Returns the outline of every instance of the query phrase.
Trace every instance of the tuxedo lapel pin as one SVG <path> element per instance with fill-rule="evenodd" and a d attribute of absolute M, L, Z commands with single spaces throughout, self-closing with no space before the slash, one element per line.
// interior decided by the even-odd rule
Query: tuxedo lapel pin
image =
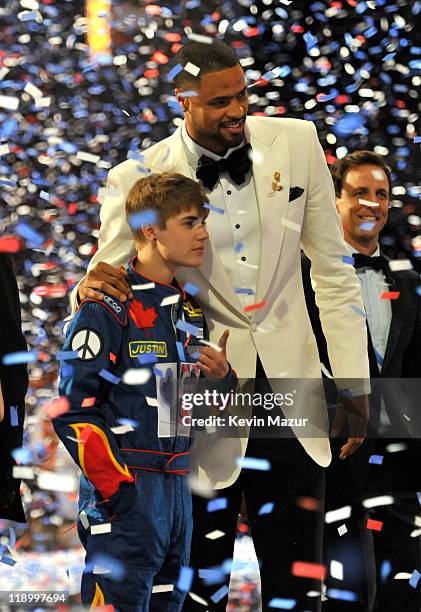
<path fill-rule="evenodd" d="M 280 172 L 276 171 L 275 171 L 273 175 L 272 182 L 272 191 L 267 195 L 272 196 L 277 192 L 281 191 L 284 188 L 281 184 L 281 176 Z"/>

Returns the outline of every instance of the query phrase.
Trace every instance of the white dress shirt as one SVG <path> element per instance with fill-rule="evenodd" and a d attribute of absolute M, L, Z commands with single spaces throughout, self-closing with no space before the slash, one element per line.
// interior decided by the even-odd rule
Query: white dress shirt
<path fill-rule="evenodd" d="M 358 278 L 361 284 L 362 296 L 373 346 L 375 350 L 379 369 L 381 371 L 387 344 L 392 316 L 392 309 L 390 300 L 385 299 L 381 299 L 382 293 L 389 291 L 389 287 L 385 280 L 385 276 L 383 272 L 364 267 L 356 270 Z M 348 243 L 345 243 L 350 255 L 359 251 Z M 379 245 L 372 256 L 380 256 L 380 250 Z"/>
<path fill-rule="evenodd" d="M 244 307 L 256 303 L 256 292 L 260 259 L 261 235 L 259 212 L 252 171 L 250 170 L 245 179 L 244 183 L 238 186 L 234 183 L 227 172 L 221 173 L 212 191 L 206 190 L 209 196 L 210 204 L 225 211 L 222 215 L 211 210 L 207 220 L 207 225 L 211 239 L 234 288 L 252 290 L 250 294 L 238 292 L 238 296 Z M 188 161 L 195 173 L 199 158 L 203 155 L 215 160 L 219 160 L 227 157 L 235 150 L 246 144 L 243 142 L 237 147 L 229 149 L 223 157 L 209 151 L 198 144 L 189 136 L 184 122 L 182 128 L 182 136 L 186 149 Z"/>

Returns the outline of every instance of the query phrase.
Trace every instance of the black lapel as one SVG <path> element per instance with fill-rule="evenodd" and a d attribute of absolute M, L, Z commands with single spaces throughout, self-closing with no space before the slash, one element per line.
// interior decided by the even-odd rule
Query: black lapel
<path fill-rule="evenodd" d="M 385 372 L 397 347 L 404 317 L 404 305 L 402 292 L 403 288 L 403 282 L 401 276 L 397 273 L 389 272 L 387 280 L 390 280 L 389 287 L 389 291 L 397 291 L 401 294 L 398 299 L 391 301 L 392 311 L 392 316 L 382 369 L 382 373 Z"/>
<path fill-rule="evenodd" d="M 380 376 L 380 371 L 372 341 L 372 340 L 369 328 L 368 321 L 366 321 L 367 335 L 367 346 L 369 363 L 370 377 L 372 378 L 376 378 Z"/>

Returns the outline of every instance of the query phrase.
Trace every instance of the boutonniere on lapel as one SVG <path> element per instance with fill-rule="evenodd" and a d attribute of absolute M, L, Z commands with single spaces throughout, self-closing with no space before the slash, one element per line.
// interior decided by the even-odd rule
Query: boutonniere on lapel
<path fill-rule="evenodd" d="M 275 192 L 280 192 L 283 188 L 283 187 L 281 183 L 281 175 L 279 171 L 275 171 L 272 178 L 272 191 L 267 196 L 271 196 L 275 195 Z"/>

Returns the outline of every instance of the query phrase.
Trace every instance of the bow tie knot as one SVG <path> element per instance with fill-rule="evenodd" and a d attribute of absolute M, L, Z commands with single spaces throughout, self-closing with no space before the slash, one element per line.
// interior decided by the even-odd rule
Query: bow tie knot
<path fill-rule="evenodd" d="M 197 179 L 202 181 L 203 185 L 211 191 L 214 187 L 221 172 L 227 172 L 232 180 L 238 185 L 243 183 L 252 163 L 250 158 L 251 146 L 249 143 L 234 151 L 226 158 L 218 160 L 214 160 L 204 155 L 200 156 L 196 173 Z"/>
<path fill-rule="evenodd" d="M 389 269 L 388 267 L 388 263 L 385 257 L 381 255 L 379 256 L 369 256 L 359 253 L 353 253 L 354 263 L 354 269 L 366 268 L 370 268 L 377 271 L 382 271 L 387 273 Z"/>

